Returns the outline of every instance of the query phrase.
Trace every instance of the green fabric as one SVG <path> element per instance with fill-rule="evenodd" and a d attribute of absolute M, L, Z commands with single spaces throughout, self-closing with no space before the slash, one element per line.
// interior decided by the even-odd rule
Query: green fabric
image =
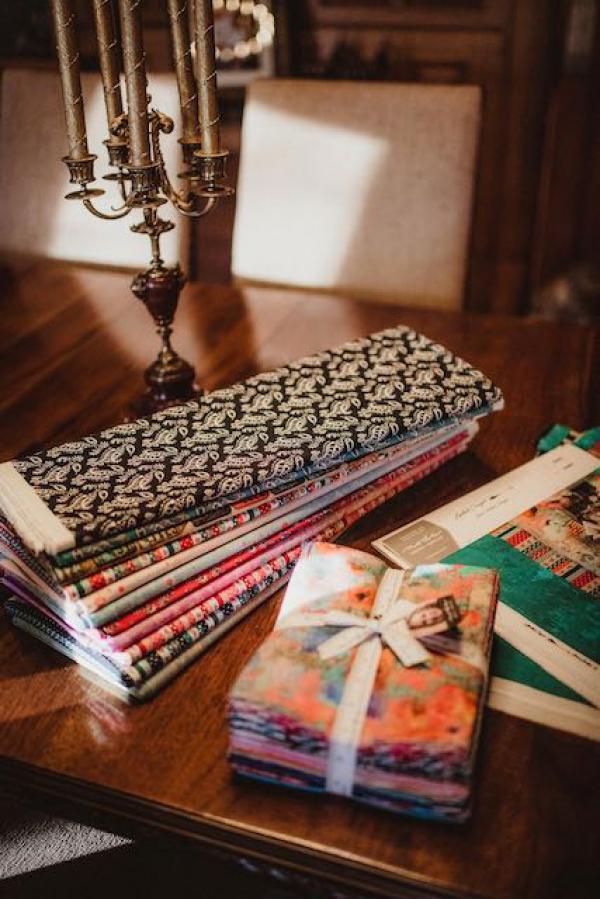
<path fill-rule="evenodd" d="M 537 448 L 537 452 L 541 454 L 549 451 L 561 445 L 569 436 L 572 432 L 570 428 L 564 425 L 556 424 L 538 441 Z"/>
<path fill-rule="evenodd" d="M 488 535 L 446 557 L 443 561 L 497 568 L 501 573 L 500 596 L 501 601 L 595 661 L 600 661 L 600 601 L 584 593 L 543 567 L 534 562 L 501 539 Z M 592 708 L 590 703 L 502 638 L 495 635 L 491 669 L 493 675 L 561 698 L 580 702 Z M 567 426 L 556 424 L 539 440 L 537 448 L 539 453 L 547 452 L 574 437 L 572 429 Z M 571 442 L 586 451 L 600 444 L 600 428 L 596 427 L 584 432 Z"/>
<path fill-rule="evenodd" d="M 494 676 L 517 682 L 531 688 L 563 698 L 581 702 L 591 706 L 585 699 L 558 680 L 502 638 L 497 635 L 494 640 L 494 647 L 492 657 L 492 672 Z"/>
<path fill-rule="evenodd" d="M 575 440 L 575 445 L 585 450 L 589 450 L 597 446 L 600 442 L 600 427 L 596 427 L 586 431 Z"/>
<path fill-rule="evenodd" d="M 495 568 L 500 571 L 500 598 L 505 604 L 587 657 L 600 663 L 600 603 L 596 597 L 579 590 L 566 581 L 530 559 L 499 538 L 487 535 L 448 556 L 442 561 L 447 562 Z"/>
<path fill-rule="evenodd" d="M 543 454 L 557 447 L 566 442 L 571 442 L 575 445 L 584 450 L 592 450 L 600 444 L 600 426 L 588 429 L 575 437 L 576 432 L 567 426 L 559 424 L 555 424 L 552 428 L 541 437 L 537 444 L 537 454 Z"/>

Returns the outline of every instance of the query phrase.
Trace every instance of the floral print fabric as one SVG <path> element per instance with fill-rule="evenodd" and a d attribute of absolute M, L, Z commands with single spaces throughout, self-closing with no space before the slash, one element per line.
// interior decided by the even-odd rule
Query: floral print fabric
<path fill-rule="evenodd" d="M 405 576 L 401 598 L 423 606 L 451 598 L 460 613 L 459 624 L 445 634 L 423 638 L 430 659 L 410 669 L 403 666 L 389 648 L 384 649 L 359 743 L 353 796 L 360 801 L 426 817 L 462 820 L 468 813 L 475 750 L 484 698 L 498 579 L 494 571 L 468 566 L 421 565 Z M 316 648 L 336 632 L 335 627 L 285 626 L 285 616 L 275 632 L 268 637 L 236 681 L 230 697 L 230 759 L 236 770 L 245 775 L 315 791 L 323 791 L 333 723 L 356 649 L 332 658 L 322 659 Z M 367 618 L 387 565 L 376 557 L 354 550 L 316 542 L 306 548 L 288 589 L 307 597 L 302 610 L 318 614 L 338 609 Z"/>

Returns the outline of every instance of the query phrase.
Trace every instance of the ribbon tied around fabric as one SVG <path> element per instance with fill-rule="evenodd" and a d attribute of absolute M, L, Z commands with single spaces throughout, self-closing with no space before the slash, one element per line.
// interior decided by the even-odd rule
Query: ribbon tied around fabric
<path fill-rule="evenodd" d="M 340 627 L 341 631 L 320 644 L 317 651 L 322 659 L 327 660 L 356 648 L 355 656 L 346 680 L 331 732 L 327 771 L 326 791 L 351 796 L 353 789 L 358 747 L 378 669 L 383 646 L 387 645 L 404 667 L 411 667 L 426 662 L 430 654 L 421 639 L 451 629 L 459 623 L 461 615 L 455 600 L 447 595 L 431 603 L 418 604 L 400 597 L 402 585 L 408 572 L 388 568 L 380 582 L 370 615 L 366 618 L 343 610 L 294 612 L 282 620 L 280 627 Z"/>

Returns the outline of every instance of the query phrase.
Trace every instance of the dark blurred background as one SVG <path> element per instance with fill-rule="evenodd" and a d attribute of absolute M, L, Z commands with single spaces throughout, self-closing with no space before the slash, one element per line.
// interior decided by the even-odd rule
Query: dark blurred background
<path fill-rule="evenodd" d="M 222 61 L 220 87 L 225 127 L 225 143 L 233 153 L 232 176 L 235 180 L 245 82 L 260 75 L 479 84 L 484 90 L 484 108 L 468 290 L 470 308 L 506 312 L 534 312 L 550 317 L 591 320 L 600 314 L 600 0 L 274 0 L 269 5 L 276 19 L 275 49 L 250 59 Z M 54 57 L 46 0 L 3 0 L 0 9 L 0 56 L 5 65 L 18 60 L 43 64 Z M 221 283 L 229 280 L 230 243 L 234 204 L 225 204 L 198 229 L 196 277 Z M 151 69 L 170 70 L 170 53 L 164 1 L 145 0 L 146 45 Z M 239 0 L 214 0 L 221 43 L 243 37 Z M 89 1 L 78 0 L 84 66 L 95 67 L 94 38 Z"/>

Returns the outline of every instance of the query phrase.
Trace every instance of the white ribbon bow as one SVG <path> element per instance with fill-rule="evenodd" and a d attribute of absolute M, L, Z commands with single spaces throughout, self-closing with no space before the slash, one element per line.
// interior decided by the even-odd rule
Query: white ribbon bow
<path fill-rule="evenodd" d="M 347 652 L 368 640 L 377 637 L 377 642 L 386 644 L 406 668 L 425 662 L 430 655 L 421 642 L 410 633 L 407 620 L 420 605 L 398 597 L 405 575 L 404 571 L 389 569 L 381 580 L 369 619 L 341 610 L 335 610 L 323 613 L 299 612 L 291 614 L 281 624 L 286 627 L 308 626 L 339 627 L 344 630 L 322 643 L 317 650 L 321 658 L 326 660 Z"/>
<path fill-rule="evenodd" d="M 325 790 L 342 795 L 352 795 L 358 746 L 379 665 L 383 644 L 388 645 L 405 667 L 423 663 L 429 656 L 427 650 L 409 631 L 406 620 L 419 606 L 398 597 L 406 572 L 389 568 L 381 579 L 369 619 L 339 610 L 324 613 L 296 612 L 282 620 L 280 627 L 313 626 L 338 626 L 345 629 L 319 646 L 318 653 L 325 660 L 358 646 L 352 666 L 346 679 L 342 696 L 331 731 Z"/>

